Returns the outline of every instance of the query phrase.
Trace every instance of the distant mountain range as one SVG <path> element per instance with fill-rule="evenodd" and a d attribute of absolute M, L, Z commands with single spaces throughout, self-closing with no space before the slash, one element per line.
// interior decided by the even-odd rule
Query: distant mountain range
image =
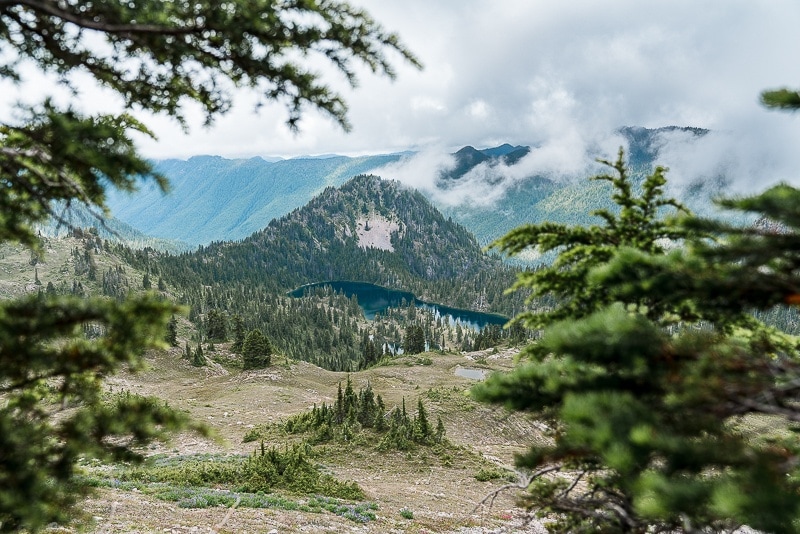
<path fill-rule="evenodd" d="M 493 166 L 500 164 L 510 166 L 516 163 L 530 152 L 530 147 L 526 146 L 512 146 L 506 143 L 497 147 L 478 150 L 471 146 L 464 147 L 453 154 L 456 163 L 453 169 L 440 173 L 440 179 L 444 180 L 460 178 L 479 165 L 484 163 Z"/>
<path fill-rule="evenodd" d="M 399 155 L 380 155 L 354 158 L 340 156 L 324 158 L 302 158 L 271 162 L 258 158 L 242 160 L 230 160 L 215 156 L 198 156 L 185 160 L 166 160 L 156 162 L 156 171 L 168 177 L 172 190 L 166 195 L 149 183 L 134 195 L 110 190 L 108 202 L 114 216 L 148 235 L 185 242 L 195 246 L 213 241 L 242 239 L 263 228 L 272 220 L 304 205 L 327 186 L 338 186 L 350 178 L 398 160 Z"/>
<path fill-rule="evenodd" d="M 156 170 L 169 178 L 172 189 L 166 196 L 149 184 L 133 195 L 111 191 L 108 202 L 115 217 L 139 231 L 153 237 L 184 242 L 192 246 L 218 241 L 241 240 L 264 228 L 272 221 L 304 205 L 327 187 L 341 185 L 355 175 L 369 173 L 414 155 L 391 154 L 352 158 L 343 156 L 266 161 L 260 158 L 230 160 L 214 156 L 198 156 L 186 160 L 165 160 L 156 162 Z M 584 224 L 594 222 L 589 212 L 600 207 L 608 207 L 606 184 L 584 180 L 556 182 L 545 176 L 533 175 L 523 179 L 516 179 L 493 205 L 486 206 L 438 203 L 437 208 L 474 234 L 481 245 L 485 245 L 513 228 L 525 223 L 546 220 L 568 223 Z M 453 154 L 454 165 L 429 179 L 443 192 L 455 187 L 480 165 L 499 173 L 506 167 L 512 167 L 537 148 L 528 146 L 505 144 L 481 150 L 467 145 Z M 663 134 L 681 130 L 700 137 L 708 131 L 696 128 L 669 127 L 660 129 L 624 128 L 619 131 L 628 141 L 631 166 L 637 172 L 644 172 L 653 164 L 664 141 Z M 707 184 L 700 187 L 705 195 L 713 194 L 721 185 Z M 436 202 L 437 195 L 431 195 L 430 200 Z"/>

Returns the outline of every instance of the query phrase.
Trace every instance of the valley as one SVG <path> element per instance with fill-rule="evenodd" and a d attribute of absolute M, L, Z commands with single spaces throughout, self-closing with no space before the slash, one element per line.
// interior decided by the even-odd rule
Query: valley
<path fill-rule="evenodd" d="M 521 310 L 548 310 L 547 299 L 524 303 L 525 293 L 506 294 L 521 269 L 485 252 L 466 228 L 441 214 L 422 194 L 373 175 L 358 175 L 336 187 L 327 187 L 307 203 L 243 239 L 200 245 L 196 251 L 172 253 L 149 246 L 133 248 L 118 239 L 104 239 L 96 228 L 73 228 L 69 235 L 39 237 L 40 251 L 5 243 L 0 249 L 0 291 L 4 299 L 39 294 L 43 298 L 100 296 L 119 301 L 145 293 L 183 306 L 170 322 L 165 348 L 147 351 L 144 370 L 107 376 L 103 392 L 107 402 L 139 395 L 155 398 L 204 425 L 210 437 L 189 432 L 139 451 L 148 458 L 143 465 L 82 462 L 78 475 L 96 490 L 82 505 L 90 532 L 323 532 L 342 531 L 427 533 L 544 532 L 550 517 L 533 519 L 518 503 L 520 474 L 512 466 L 532 445 L 548 449 L 557 434 L 545 419 L 476 401 L 472 390 L 479 381 L 516 369 L 521 348 L 538 334 L 518 326 L 500 327 Z M 268 340 L 265 364 L 248 364 L 249 340 L 256 331 Z M 796 316 L 782 311 L 766 320 L 796 327 Z M 747 421 L 771 433 L 783 430 L 768 420 Z M 588 203 L 601 189 L 573 188 Z M 84 335 L 91 338 L 100 332 L 84 324 Z"/>
<path fill-rule="evenodd" d="M 355 175 L 368 174 L 391 178 L 395 173 L 409 179 L 405 187 L 416 188 L 444 215 L 465 227 L 482 247 L 522 224 L 544 220 L 585 224 L 595 222 L 589 213 L 600 206 L 608 207 L 608 189 L 601 184 L 586 182 L 584 173 L 571 176 L 553 176 L 526 170 L 526 158 L 536 158 L 538 147 L 506 144 L 480 149 L 468 146 L 449 154 L 442 167 L 422 167 L 409 175 L 404 169 L 416 169 L 416 153 L 374 155 L 357 157 L 299 158 L 274 162 L 258 158 L 243 160 L 226 159 L 216 156 L 197 156 L 189 159 L 156 161 L 155 170 L 170 180 L 172 190 L 165 194 L 152 185 L 145 185 L 135 194 L 109 190 L 108 203 L 114 218 L 152 237 L 183 244 L 191 249 L 217 241 L 232 241 L 244 239 L 294 210 L 302 207 L 328 187 L 339 187 Z M 639 175 L 659 162 L 660 151 L 669 146 L 669 136 L 678 133 L 698 139 L 709 132 L 703 129 L 670 127 L 652 129 L 628 127 L 617 132 L 629 153 L 632 170 Z M 711 210 L 709 199 L 725 189 L 724 180 L 715 186 L 707 185 L 705 191 L 687 191 L 685 200 L 691 200 L 692 209 Z M 476 203 L 474 197 L 479 198 L 483 192 L 493 201 Z M 589 157 L 610 158 L 613 154 L 596 152 Z"/>
<path fill-rule="evenodd" d="M 625 3 L 469 2 L 198 0 L 190 2 L 0 0 L 0 341 L 0 533 L 247 534 L 503 534 L 800 533 L 800 188 L 796 187 L 798 124 L 779 112 L 800 110 L 800 89 L 791 86 L 800 4 L 784 3 Z"/>

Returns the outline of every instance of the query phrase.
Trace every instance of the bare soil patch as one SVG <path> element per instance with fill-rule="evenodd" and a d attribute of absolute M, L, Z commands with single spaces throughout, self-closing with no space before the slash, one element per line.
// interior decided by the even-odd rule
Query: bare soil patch
<path fill-rule="evenodd" d="M 512 467 L 514 453 L 523 451 L 532 441 L 544 439 L 537 423 L 523 416 L 474 402 L 467 393 L 474 381 L 455 375 L 456 366 L 481 366 L 493 371 L 511 368 L 514 350 L 498 353 L 450 354 L 400 358 L 389 365 L 349 374 L 356 390 L 368 383 L 384 400 L 388 409 L 405 401 L 411 409 L 421 397 L 432 417 L 441 416 L 447 429 L 447 437 L 453 446 L 444 454 L 437 454 L 425 446 L 409 451 L 379 451 L 370 444 L 357 443 L 324 447 L 320 467 L 341 480 L 355 480 L 365 491 L 368 501 L 377 503 L 376 519 L 363 525 L 329 513 L 306 513 L 288 510 L 214 507 L 199 509 L 182 508 L 136 491 L 103 488 L 84 504 L 92 519 L 89 532 L 461 532 L 544 532 L 540 523 L 529 524 L 523 510 L 517 508 L 513 491 L 500 494 L 491 509 L 476 506 L 485 496 L 509 480 L 478 481 L 475 475 L 483 469 Z M 112 391 L 128 390 L 138 394 L 154 395 L 208 423 L 220 435 L 220 441 L 206 440 L 191 434 L 180 435 L 170 443 L 151 447 L 147 454 L 183 455 L 203 453 L 250 454 L 259 444 L 242 442 L 247 431 L 335 400 L 338 383 L 347 381 L 347 374 L 327 371 L 304 362 L 284 362 L 280 356 L 269 370 L 243 372 L 218 365 L 197 368 L 181 357 L 180 348 L 150 356 L 149 369 L 139 374 L 114 377 L 108 381 Z M 270 434 L 271 444 L 279 445 L 291 438 Z"/>

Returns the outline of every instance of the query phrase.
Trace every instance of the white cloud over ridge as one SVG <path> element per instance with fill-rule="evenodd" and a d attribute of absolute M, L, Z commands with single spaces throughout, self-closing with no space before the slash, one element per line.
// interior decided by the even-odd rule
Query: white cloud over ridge
<path fill-rule="evenodd" d="M 169 119 L 142 117 L 160 138 L 158 142 L 141 140 L 146 155 L 157 158 L 212 154 L 234 157 L 336 153 L 356 155 L 420 149 L 415 172 L 393 169 L 409 183 L 424 182 L 421 169 L 429 168 L 428 181 L 447 160 L 446 154 L 468 144 L 481 148 L 508 142 L 536 147 L 520 165 L 509 169 L 478 168 L 464 181 L 473 185 L 451 194 L 468 202 L 490 202 L 494 193 L 480 188 L 502 170 L 506 181 L 518 180 L 516 173 L 532 172 L 559 177 L 587 174 L 596 155 L 613 158 L 621 141 L 612 134 L 622 126 L 661 127 L 671 125 L 709 128 L 713 133 L 690 145 L 677 139 L 662 152 L 662 162 L 670 167 L 670 179 L 682 184 L 723 170 L 730 175 L 733 191 L 753 191 L 780 180 L 799 182 L 800 152 L 795 145 L 800 136 L 800 116 L 765 111 L 757 102 L 761 90 L 781 86 L 800 87 L 800 76 L 793 51 L 800 49 L 800 3 L 795 0 L 731 0 L 701 3 L 691 0 L 630 0 L 553 2 L 461 0 L 387 2 L 383 0 L 355 0 L 391 31 L 396 31 L 426 66 L 422 72 L 398 63 L 395 83 L 360 70 L 360 87 L 352 91 L 336 74 L 330 79 L 348 100 L 353 132 L 345 135 L 331 120 L 315 112 L 306 113 L 297 135 L 286 130 L 284 109 L 268 104 L 255 113 L 256 96 L 241 92 L 231 113 L 204 130 L 200 116 L 190 118 L 190 135 Z M 5 102 L 48 92 L 49 86 L 34 79 L 33 87 L 1 88 Z M 95 108 L 117 102 L 92 88 L 81 101 Z"/>

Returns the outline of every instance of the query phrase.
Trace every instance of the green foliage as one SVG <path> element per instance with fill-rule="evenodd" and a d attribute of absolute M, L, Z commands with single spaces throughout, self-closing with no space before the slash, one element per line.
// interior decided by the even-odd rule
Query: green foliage
<path fill-rule="evenodd" d="M 265 100 L 282 100 L 289 112 L 288 124 L 295 126 L 305 106 L 317 107 L 347 129 L 346 107 L 341 97 L 320 81 L 320 75 L 303 65 L 309 54 L 325 58 L 354 84 L 353 63 L 362 63 L 374 72 L 394 75 L 384 51 L 391 50 L 416 66 L 414 57 L 365 13 L 341 2 L 274 2 L 270 0 L 219 2 L 32 2 L 11 0 L 0 3 L 0 41 L 7 59 L 0 68 L 0 79 L 19 82 L 22 64 L 53 74 L 76 95 L 80 94 L 74 76 L 86 74 L 121 97 L 127 109 L 162 114 L 183 121 L 183 105 L 194 101 L 205 111 L 207 122 L 230 107 L 232 88 L 246 86 L 261 91 Z M 102 299 L 81 300 L 59 296 L 55 286 L 41 297 L 0 303 L 0 442 L 0 530 L 36 530 L 53 521 L 62 521 L 87 487 L 74 476 L 77 458 L 136 459 L 131 448 L 165 436 L 168 431 L 191 426 L 183 415 L 153 401 L 129 397 L 111 404 L 102 402 L 102 378 L 126 367 L 140 369 L 143 350 L 162 347 L 165 327 L 176 307 L 151 297 L 131 298 L 125 271 L 112 270 L 103 274 L 103 292 L 119 302 Z M 19 109 L 12 121 L 0 123 L 0 240 L 30 244 L 37 262 L 42 252 L 33 227 L 51 217 L 63 224 L 59 208 L 76 203 L 93 212 L 105 211 L 107 186 L 130 192 L 141 181 L 151 180 L 162 192 L 168 185 L 135 150 L 133 135 L 153 135 L 130 114 L 86 116 L 48 101 Z M 60 402 L 61 411 L 46 394 L 51 389 Z"/>
<path fill-rule="evenodd" d="M 141 467 L 120 473 L 118 478 L 122 481 L 155 483 L 159 482 L 184 487 L 223 487 L 235 492 L 252 493 L 267 493 L 279 490 L 299 495 L 319 495 L 350 500 L 360 500 L 364 498 L 363 492 L 355 482 L 342 482 L 327 474 L 322 473 L 313 461 L 313 451 L 307 444 L 296 444 L 280 450 L 274 447 L 268 448 L 263 443 L 250 457 L 229 457 L 218 459 L 203 457 Z"/>
<path fill-rule="evenodd" d="M 413 324 L 407 327 L 403 346 L 404 354 L 408 354 L 411 355 L 420 353 L 426 351 L 426 343 L 424 330 L 421 325 Z"/>
<path fill-rule="evenodd" d="M 258 369 L 267 367 L 271 364 L 272 347 L 270 341 L 258 328 L 249 332 L 245 338 L 242 348 L 243 369 Z"/>
<path fill-rule="evenodd" d="M 530 471 L 529 504 L 543 513 L 557 513 L 551 529 L 561 532 L 729 531 L 743 524 L 764 532 L 797 532 L 800 515 L 800 484 L 796 464 L 800 449 L 794 441 L 776 436 L 756 441 L 737 431 L 739 418 L 749 414 L 769 414 L 790 421 L 800 421 L 797 340 L 763 326 L 748 312 L 795 300 L 798 293 L 800 191 L 782 185 L 753 198 L 722 202 L 728 208 L 756 210 L 772 222 L 742 229 L 696 218 L 657 223 L 658 194 L 640 206 L 650 206 L 619 242 L 621 248 L 578 244 L 587 231 L 568 229 L 554 237 L 563 246 L 558 263 L 566 270 L 523 279 L 520 283 L 536 283 L 535 294 L 556 296 L 557 308 L 541 317 L 525 317 L 530 322 L 548 325 L 541 340 L 511 374 L 496 374 L 473 390 L 479 399 L 538 414 L 552 424 L 552 444 L 533 446 L 517 463 Z M 534 245 L 546 244 L 547 235 L 529 230 L 515 234 L 506 244 L 508 250 L 523 250 L 526 238 Z M 666 254 L 653 239 L 657 235 L 687 238 L 685 248 Z M 616 194 L 623 215 L 632 197 Z M 615 224 L 603 237 L 613 236 L 622 223 Z M 701 237 L 706 235 L 720 236 L 714 243 Z M 574 244 L 568 247 L 563 239 L 566 234 Z"/>
<path fill-rule="evenodd" d="M 516 475 L 510 471 L 498 468 L 491 467 L 493 468 L 483 467 L 475 475 L 475 480 L 482 482 L 495 481 L 499 480 L 512 481 L 516 479 Z"/>
<path fill-rule="evenodd" d="M 664 195 L 666 169 L 658 167 L 644 179 L 639 189 L 632 183 L 624 158 L 624 153 L 621 149 L 615 163 L 603 160 L 599 161 L 614 170 L 616 175 L 596 175 L 592 180 L 609 183 L 613 188 L 612 196 L 618 210 L 600 209 L 591 213 L 605 221 L 602 226 L 571 226 L 547 222 L 536 225 L 529 224 L 516 229 L 494 242 L 491 246 L 513 255 L 530 248 L 542 253 L 553 251 L 558 252 L 558 257 L 550 266 L 520 274 L 513 289 L 532 289 L 528 303 L 546 297 L 548 302 L 556 301 L 553 309 L 523 312 L 516 319 L 530 328 L 537 328 L 563 318 L 585 316 L 613 302 L 601 285 L 587 283 L 587 277 L 591 269 L 609 261 L 620 247 L 630 247 L 652 254 L 662 254 L 665 240 L 681 240 L 690 234 L 684 229 L 661 219 L 663 208 L 671 207 L 681 211 L 687 211 L 679 202 Z M 658 317 L 665 311 L 647 300 L 636 303 L 647 316 Z"/>
<path fill-rule="evenodd" d="M 412 520 L 414 516 L 413 511 L 406 508 L 402 508 L 399 512 L 400 516 L 408 520 Z"/>
<path fill-rule="evenodd" d="M 98 81 L 122 96 L 128 106 L 182 118 L 182 106 L 187 99 L 197 102 L 206 113 L 209 123 L 217 114 L 227 111 L 231 104 L 230 86 L 248 86 L 262 92 L 266 99 L 284 101 L 289 111 L 289 124 L 295 125 L 304 106 L 309 105 L 325 112 L 346 128 L 346 106 L 341 97 L 320 81 L 320 76 L 296 59 L 312 55 L 326 59 L 354 85 L 356 81 L 352 63 L 364 63 L 371 71 L 393 76 L 393 68 L 384 55 L 385 50 L 392 50 L 414 65 L 419 65 L 394 34 L 387 33 L 364 12 L 341 2 L 284 4 L 265 0 L 247 2 L 233 2 L 222 9 L 214 2 L 164 4 L 150 1 L 135 4 L 101 3 L 88 6 L 68 4 L 53 6 L 24 2 L 6 2 L 0 12 L 5 30 L 3 38 L 12 42 L 19 55 L 33 59 L 42 69 L 64 75 L 83 68 Z M 91 30 L 109 46 L 102 48 L 83 39 L 83 30 Z M 16 64 L 4 65 L 3 77 L 17 77 Z M 67 136 L 60 139 L 82 138 Z"/>
<path fill-rule="evenodd" d="M 778 109 L 794 110 L 800 108 L 800 93 L 799 91 L 785 88 L 761 92 L 761 101 L 766 107 Z"/>
<path fill-rule="evenodd" d="M 175 315 L 172 315 L 170 319 L 167 324 L 166 329 L 165 340 L 168 345 L 172 347 L 177 347 L 178 345 L 177 334 L 178 336 L 177 327 L 178 323 Z"/>
<path fill-rule="evenodd" d="M 225 316 L 216 309 L 212 309 L 208 311 L 206 319 L 206 338 L 211 341 L 224 342 L 227 338 L 227 320 Z"/>
<path fill-rule="evenodd" d="M 373 502 L 363 502 L 352 504 L 335 498 L 318 495 L 297 499 L 274 493 L 257 492 L 253 493 L 210 488 L 201 486 L 187 486 L 181 483 L 150 482 L 148 476 L 140 476 L 138 481 L 120 480 L 116 471 L 110 475 L 106 471 L 99 474 L 93 474 L 85 477 L 87 484 L 93 487 L 107 487 L 129 491 L 133 490 L 166 501 L 176 503 L 179 508 L 207 508 L 220 506 L 228 508 L 266 508 L 313 513 L 332 513 L 358 523 L 366 523 L 376 519 L 375 511 L 378 506 Z M 216 456 L 179 457 L 175 462 L 205 462 L 212 463 L 224 461 Z M 232 462 L 241 461 L 241 458 L 229 459 Z M 131 478 L 123 472 L 123 478 Z M 149 469 L 158 470 L 157 466 Z M 157 465 L 165 463 L 159 461 Z"/>
<path fill-rule="evenodd" d="M 323 443 L 335 440 L 351 441 L 367 430 L 374 432 L 380 437 L 380 448 L 406 450 L 415 445 L 432 445 L 444 442 L 445 429 L 443 422 L 438 417 L 436 430 L 432 429 L 428 419 L 427 411 L 421 399 L 418 400 L 417 412 L 416 416 L 409 416 L 405 409 L 405 399 L 402 408 L 395 408 L 388 413 L 380 395 L 375 396 L 370 384 L 355 393 L 349 376 L 344 391 L 340 382 L 338 388 L 337 399 L 331 407 L 324 403 L 320 406 L 314 406 L 311 411 L 292 416 L 282 423 L 283 430 L 291 434 L 311 434 L 310 443 Z M 253 433 L 248 439 L 256 438 L 261 434 Z"/>
<path fill-rule="evenodd" d="M 241 353 L 246 336 L 244 322 L 241 316 L 237 314 L 233 318 L 233 329 L 234 339 L 231 345 L 231 351 L 237 353 Z"/>
<path fill-rule="evenodd" d="M 31 298 L 0 303 L 0 390 L 4 396 L 4 404 L 0 411 L 0 449 L 5 452 L 0 457 L 0 526 L 3 530 L 38 529 L 50 522 L 67 520 L 70 507 L 89 489 L 75 477 L 76 462 L 82 457 L 132 461 L 142 458 L 130 448 L 166 437 L 171 431 L 192 426 L 186 416 L 157 401 L 128 394 L 105 398 L 101 378 L 123 366 L 136 370 L 142 366 L 140 356 L 145 349 L 161 346 L 164 325 L 175 307 L 148 297 L 130 299 L 122 304 L 104 300 L 87 300 L 63 296 L 46 298 Z M 85 323 L 96 325 L 104 335 L 91 339 L 85 338 L 82 332 Z M 50 417 L 60 404 L 62 413 L 56 418 Z"/>
<path fill-rule="evenodd" d="M 192 354 L 191 359 L 192 364 L 196 367 L 201 367 L 207 365 L 207 362 L 202 348 L 202 344 L 198 342 L 198 346 Z"/>

